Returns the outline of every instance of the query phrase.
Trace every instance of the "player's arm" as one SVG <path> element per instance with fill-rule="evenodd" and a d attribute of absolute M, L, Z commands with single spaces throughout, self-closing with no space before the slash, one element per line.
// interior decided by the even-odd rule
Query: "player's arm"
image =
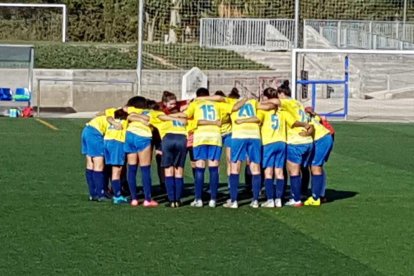
<path fill-rule="evenodd" d="M 272 99 L 263 100 L 261 103 L 264 104 L 270 104 L 278 106 L 281 106 L 281 102 L 280 99 L 274 98 Z"/>
<path fill-rule="evenodd" d="M 315 130 L 313 125 L 309 125 L 309 128 L 304 131 L 300 132 L 299 135 L 307 137 L 307 136 L 311 136 L 313 137 L 315 133 Z"/>
<path fill-rule="evenodd" d="M 211 95 L 213 96 L 208 96 L 198 97 L 195 99 L 200 100 L 208 100 L 218 102 L 225 102 L 225 97 L 224 97 L 217 95 Z"/>
<path fill-rule="evenodd" d="M 128 120 L 132 122 L 140 122 L 144 124 L 145 125 L 149 125 L 149 116 L 141 114 L 132 113 L 128 116 Z"/>
<path fill-rule="evenodd" d="M 197 122 L 197 126 L 199 126 L 212 125 L 221 127 L 221 120 L 216 120 L 212 121 L 208 120 L 198 120 Z"/>
<path fill-rule="evenodd" d="M 240 100 L 234 104 L 232 108 L 232 112 L 234 112 L 239 111 L 242 106 L 247 102 L 248 98 L 244 98 Z"/>
<path fill-rule="evenodd" d="M 185 125 L 187 125 L 187 118 L 177 117 L 170 116 L 173 114 L 169 115 L 159 115 L 157 118 L 163 121 L 177 121 Z"/>
<path fill-rule="evenodd" d="M 188 117 L 185 113 L 181 112 L 179 113 L 175 113 L 167 115 L 164 116 L 170 116 L 168 117 L 175 118 L 171 120 L 180 119 L 180 118 L 183 119 L 188 119 Z"/>
<path fill-rule="evenodd" d="M 265 102 L 259 102 L 257 108 L 257 109 L 262 110 L 268 111 L 273 110 L 278 106 L 270 102 L 263 103 Z"/>
<path fill-rule="evenodd" d="M 255 116 L 252 116 L 254 117 L 250 117 L 241 119 L 236 119 L 235 122 L 237 124 L 251 123 L 260 124 L 261 122 L 259 118 Z"/>

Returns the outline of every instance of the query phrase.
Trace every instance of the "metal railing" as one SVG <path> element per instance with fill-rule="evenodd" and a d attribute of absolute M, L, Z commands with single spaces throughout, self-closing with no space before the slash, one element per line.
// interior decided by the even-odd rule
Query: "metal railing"
<path fill-rule="evenodd" d="M 320 33 L 330 44 L 338 48 L 342 48 L 375 49 L 392 49 L 405 50 L 414 49 L 414 23 L 405 23 L 397 21 L 351 21 L 329 20 L 305 20 L 304 25 L 306 26 L 310 26 Z"/>
<path fill-rule="evenodd" d="M 294 39 L 295 24 L 294 20 L 288 19 L 267 19 L 221 18 L 204 18 L 200 20 L 200 47 L 229 49 L 234 50 L 242 50 L 246 49 L 272 51 L 275 50 L 287 50 L 292 47 Z"/>

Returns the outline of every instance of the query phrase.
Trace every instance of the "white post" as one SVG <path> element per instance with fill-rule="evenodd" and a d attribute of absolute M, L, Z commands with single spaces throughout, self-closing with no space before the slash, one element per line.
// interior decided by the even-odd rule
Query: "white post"
<path fill-rule="evenodd" d="M 142 61 L 143 43 L 143 23 L 144 17 L 143 19 L 144 13 L 144 0 L 139 0 L 138 15 L 138 47 L 137 68 L 137 86 L 138 84 L 137 90 L 137 94 L 141 96 L 142 88 L 142 65 L 143 59 Z"/>
<path fill-rule="evenodd" d="M 33 78 L 34 60 L 34 47 L 31 47 L 30 50 L 30 63 L 29 67 L 28 84 L 28 90 L 31 92 L 29 93 L 33 93 Z"/>
<path fill-rule="evenodd" d="M 387 92 L 390 92 L 391 88 L 390 79 L 390 74 L 387 74 Z"/>
<path fill-rule="evenodd" d="M 303 48 L 306 49 L 307 47 L 307 38 L 306 25 L 307 21 L 308 20 L 304 19 L 303 28 Z"/>
<path fill-rule="evenodd" d="M 295 0 L 295 25 L 294 42 L 294 48 L 298 48 L 299 32 L 299 28 L 300 14 L 300 2 L 299 0 Z"/>
<path fill-rule="evenodd" d="M 337 47 L 340 48 L 341 48 L 341 21 L 338 21 L 337 28 Z M 347 42 L 345 39 L 345 41 L 347 47 Z"/>
<path fill-rule="evenodd" d="M 291 53 L 292 57 L 291 55 L 291 84 L 292 98 L 297 99 L 298 99 L 297 94 L 297 87 L 296 83 L 297 79 L 297 53 L 296 49 L 293 49 Z"/>
<path fill-rule="evenodd" d="M 66 36 L 67 20 L 67 16 L 66 5 L 63 6 L 62 19 L 62 42 L 65 43 L 66 41 Z"/>
<path fill-rule="evenodd" d="M 404 0 L 404 4 L 403 19 L 403 24 L 402 35 L 402 39 L 405 40 L 406 38 L 405 31 L 406 31 L 405 27 L 406 29 L 407 12 L 407 0 Z"/>

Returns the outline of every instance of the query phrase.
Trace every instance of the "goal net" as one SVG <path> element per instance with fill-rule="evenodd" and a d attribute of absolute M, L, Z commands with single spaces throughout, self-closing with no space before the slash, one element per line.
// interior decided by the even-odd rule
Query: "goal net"
<path fill-rule="evenodd" d="M 293 65 L 292 80 L 296 80 L 296 85 L 292 85 L 296 96 L 306 105 L 313 106 L 316 112 L 335 117 L 351 117 L 355 119 L 361 118 L 410 120 L 414 119 L 414 51 L 372 50 L 307 49 L 297 49 L 292 52 Z"/>

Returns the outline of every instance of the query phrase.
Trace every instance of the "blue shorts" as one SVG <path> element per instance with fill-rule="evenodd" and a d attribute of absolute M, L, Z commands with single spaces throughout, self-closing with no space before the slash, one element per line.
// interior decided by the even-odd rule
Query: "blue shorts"
<path fill-rule="evenodd" d="M 263 146 L 263 154 L 262 167 L 265 168 L 284 168 L 286 160 L 286 143 L 284 142 L 275 142 L 277 143 L 273 143 L 266 145 Z"/>
<path fill-rule="evenodd" d="M 329 134 L 326 135 L 320 139 L 315 141 L 314 144 L 314 149 L 312 154 L 311 163 L 312 166 L 323 166 L 324 163 L 328 161 L 330 153 L 333 147 L 333 140 L 331 135 Z"/>
<path fill-rule="evenodd" d="M 287 147 L 287 160 L 293 163 L 298 164 L 305 167 L 309 166 L 310 158 L 312 153 L 313 147 L 313 143 L 308 143 L 310 144 L 302 144 L 296 145 L 288 144 Z"/>
<path fill-rule="evenodd" d="M 125 160 L 124 143 L 121 142 L 116 140 L 105 140 L 104 144 L 105 146 L 105 164 L 108 165 L 120 166 L 124 165 Z"/>
<path fill-rule="evenodd" d="M 161 149 L 162 147 L 161 167 L 167 168 L 172 166 L 179 167 L 183 168 L 185 164 L 187 149 L 187 139 L 185 135 L 179 134 L 167 134 L 162 140 L 162 144 Z"/>
<path fill-rule="evenodd" d="M 222 149 L 223 148 L 219 146 L 209 145 L 201 145 L 199 146 L 193 147 L 193 150 L 194 160 L 204 160 L 219 161 L 221 157 Z"/>
<path fill-rule="evenodd" d="M 140 152 L 147 148 L 147 147 L 152 145 L 151 144 L 152 139 L 149 137 L 143 137 L 127 131 L 126 134 L 126 138 L 124 146 L 124 149 L 125 153 L 135 153 Z"/>
<path fill-rule="evenodd" d="M 82 154 L 87 156 L 94 157 L 103 157 L 104 155 L 104 142 L 103 135 L 95 128 L 91 126 L 87 126 L 83 129 L 81 137 L 81 150 Z"/>
<path fill-rule="evenodd" d="M 227 134 L 226 133 L 223 137 L 222 135 L 222 141 L 223 147 L 230 148 L 231 148 L 231 145 L 232 137 L 231 133 Z"/>
<path fill-rule="evenodd" d="M 258 164 L 262 163 L 261 162 L 261 140 L 259 139 L 232 139 L 231 152 L 231 163 L 235 163 L 239 161 L 244 161 L 248 159 L 252 162 Z"/>

